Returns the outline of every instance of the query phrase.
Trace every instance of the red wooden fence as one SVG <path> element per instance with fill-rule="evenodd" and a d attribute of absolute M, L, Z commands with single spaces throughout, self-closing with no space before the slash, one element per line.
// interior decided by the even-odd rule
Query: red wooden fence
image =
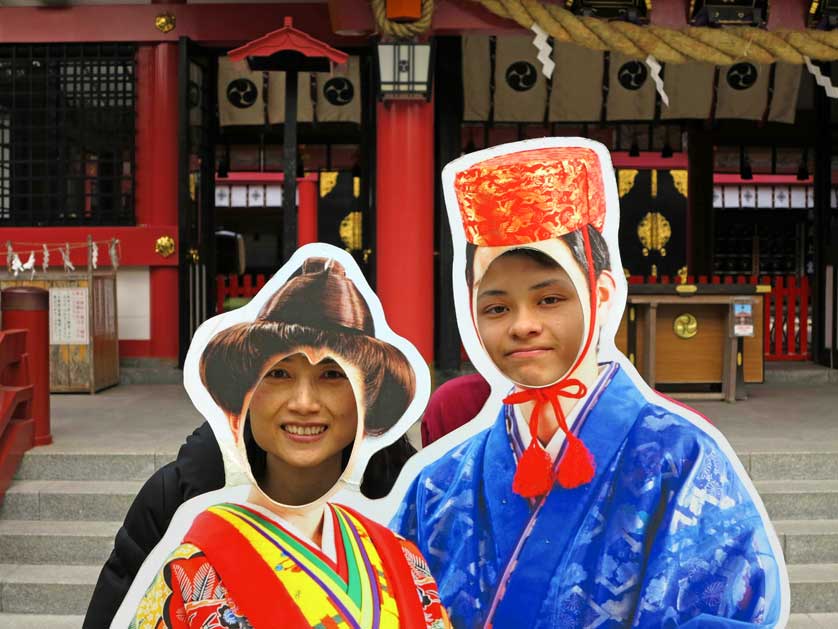
<path fill-rule="evenodd" d="M 266 282 L 266 277 L 262 274 L 257 274 L 254 282 L 254 276 L 251 274 L 241 276 L 233 275 L 226 276 L 222 275 L 218 275 L 216 279 L 217 283 L 216 294 L 216 313 L 224 312 L 224 303 L 227 298 L 252 298 L 263 287 Z"/>
<path fill-rule="evenodd" d="M 802 361 L 812 359 L 809 349 L 810 321 L 810 290 L 808 277 L 786 276 L 715 276 L 687 276 L 687 283 L 709 284 L 767 284 L 772 286 L 771 292 L 764 295 L 763 317 L 764 353 L 766 360 Z M 655 277 L 631 276 L 627 279 L 630 284 L 655 283 L 667 284 L 680 282 L 680 278 L 667 276 Z"/>
<path fill-rule="evenodd" d="M 764 352 L 766 360 L 808 360 L 812 357 L 809 348 L 810 321 L 810 291 L 808 278 L 792 276 L 721 276 L 687 276 L 687 283 L 709 284 L 770 284 L 773 290 L 764 296 Z M 265 283 L 265 276 L 259 273 L 255 278 L 251 275 L 237 276 L 217 276 L 217 312 L 223 312 L 225 299 L 230 297 L 251 298 Z M 657 277 L 629 276 L 628 284 L 656 283 L 667 284 L 681 282 L 679 277 L 661 276 Z"/>

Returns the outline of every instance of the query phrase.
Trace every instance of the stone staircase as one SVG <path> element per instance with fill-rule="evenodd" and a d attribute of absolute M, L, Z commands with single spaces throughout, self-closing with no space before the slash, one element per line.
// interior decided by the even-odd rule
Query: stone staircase
<path fill-rule="evenodd" d="M 0 626 L 4 629 L 79 629 L 101 568 L 112 549 L 114 537 L 132 501 L 146 479 L 172 456 L 148 454 L 54 454 L 45 449 L 34 449 L 26 454 L 0 510 Z"/>
<path fill-rule="evenodd" d="M 0 510 L 0 626 L 4 629 L 79 629 L 102 564 L 112 548 L 113 538 L 129 506 L 144 480 L 171 456 L 131 454 L 120 455 L 56 454 L 37 448 L 27 454 Z M 741 454 L 742 462 L 754 479 L 779 534 L 789 567 L 792 595 L 792 629 L 838 628 L 838 453 Z"/>

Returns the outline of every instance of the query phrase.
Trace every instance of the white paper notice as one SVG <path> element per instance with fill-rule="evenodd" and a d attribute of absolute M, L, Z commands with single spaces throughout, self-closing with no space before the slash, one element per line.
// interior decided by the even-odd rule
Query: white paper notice
<path fill-rule="evenodd" d="M 85 345 L 89 343 L 88 324 L 88 288 L 51 288 L 49 292 L 50 310 L 50 345 Z"/>

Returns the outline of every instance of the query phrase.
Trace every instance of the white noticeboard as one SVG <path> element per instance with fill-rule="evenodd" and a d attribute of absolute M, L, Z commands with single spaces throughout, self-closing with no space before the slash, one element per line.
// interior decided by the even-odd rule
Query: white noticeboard
<path fill-rule="evenodd" d="M 89 344 L 88 297 L 88 288 L 51 288 L 49 291 L 50 315 L 50 345 L 85 345 Z"/>

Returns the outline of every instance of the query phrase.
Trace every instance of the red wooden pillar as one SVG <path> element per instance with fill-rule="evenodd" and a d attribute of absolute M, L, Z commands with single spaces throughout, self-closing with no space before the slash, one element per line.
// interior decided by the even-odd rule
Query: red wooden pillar
<path fill-rule="evenodd" d="M 317 210 L 318 196 L 317 175 L 310 174 L 303 178 L 298 178 L 297 190 L 299 195 L 298 214 L 298 246 L 302 246 L 309 243 L 317 242 L 318 238 L 317 223 L 318 219 Z"/>
<path fill-rule="evenodd" d="M 433 103 L 423 101 L 392 101 L 386 104 L 379 104 L 377 112 L 376 239 L 376 291 L 381 301 L 388 321 L 393 330 L 413 343 L 428 363 L 433 362 L 434 314 L 434 267 L 433 252 L 434 204 Z"/>
<path fill-rule="evenodd" d="M 142 46 L 138 53 L 137 86 L 137 135 L 136 158 L 137 171 L 136 212 L 138 225 L 170 226 L 172 233 L 168 235 L 178 242 L 178 48 L 176 43 L 162 43 L 154 46 Z M 150 354 L 155 357 L 176 359 L 178 355 L 179 301 L 178 267 L 150 266 Z M 180 255 L 177 249 L 173 255 Z"/>

